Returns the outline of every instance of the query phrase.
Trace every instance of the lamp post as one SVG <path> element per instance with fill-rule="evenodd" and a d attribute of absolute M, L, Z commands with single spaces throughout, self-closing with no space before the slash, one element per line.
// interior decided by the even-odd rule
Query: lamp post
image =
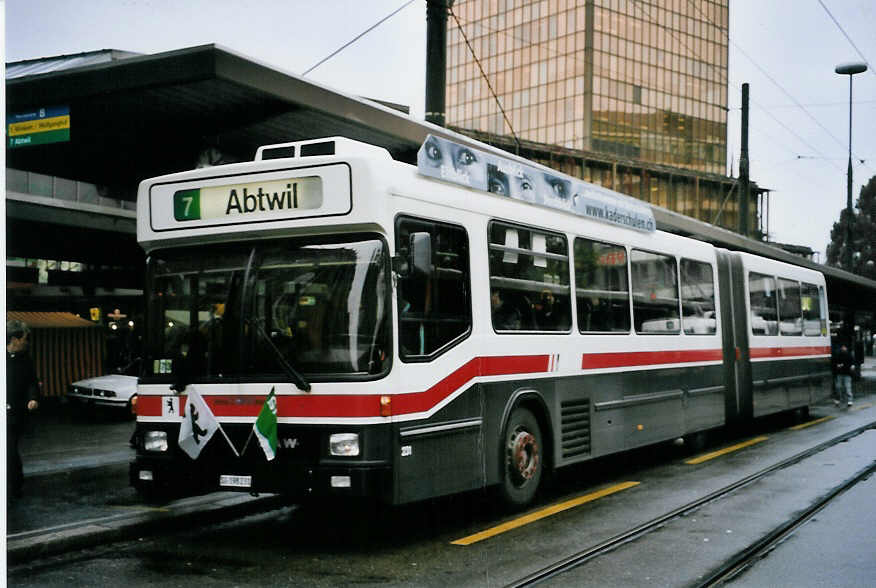
<path fill-rule="evenodd" d="M 853 75 L 867 71 L 867 64 L 858 62 L 839 64 L 835 69 L 836 74 L 849 75 L 849 154 L 847 174 L 847 205 L 846 238 L 845 263 L 847 271 L 852 271 L 852 233 L 853 211 L 852 199 L 853 183 L 852 156 L 852 79 Z"/>

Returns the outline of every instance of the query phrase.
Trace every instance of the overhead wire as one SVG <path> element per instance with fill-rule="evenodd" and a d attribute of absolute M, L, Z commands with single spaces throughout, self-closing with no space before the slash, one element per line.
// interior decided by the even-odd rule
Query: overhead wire
<path fill-rule="evenodd" d="M 793 103 L 830 135 L 838 144 L 843 145 L 843 143 L 838 139 L 823 125 L 793 96 L 782 86 L 762 67 L 739 46 L 730 38 L 729 29 L 724 33 L 727 37 L 728 43 L 732 45 L 747 59 L 769 80 L 787 96 L 791 99 Z M 809 149 L 821 155 L 821 152 L 793 130 L 753 99 L 750 99 L 751 103 L 761 110 Z M 705 20 L 714 26 L 714 24 L 705 13 L 703 13 L 693 0 L 688 0 L 688 4 L 692 6 Z M 840 166 L 834 164 L 830 164 L 837 168 L 841 170 Z"/>
<path fill-rule="evenodd" d="M 801 110 L 840 145 L 845 145 L 806 109 L 806 105 L 802 104 L 772 76 L 731 39 L 728 32 L 723 30 L 710 19 L 696 4 L 693 0 L 687 0 L 689 4 L 701 15 L 704 20 L 721 31 L 727 39 L 734 47 L 760 70 L 760 72 L 793 101 L 793 107 Z M 726 69 L 717 66 L 705 60 L 693 49 L 671 28 L 665 28 L 669 33 L 691 56 L 715 71 L 719 82 L 730 83 Z M 752 104 L 764 113 L 811 151 L 822 156 L 827 161 L 831 160 L 799 134 L 770 112 L 770 107 L 766 107 L 755 100 L 751 100 Z M 489 32 L 501 34 L 515 41 L 522 43 L 528 42 L 505 29 L 498 31 L 482 23 L 468 22 L 473 26 L 477 26 Z M 648 22 L 654 22 L 651 13 L 645 9 L 641 2 L 634 0 L 632 3 Z M 611 70 L 606 71 L 601 66 L 597 68 L 594 63 L 594 70 L 599 69 L 603 75 L 607 73 L 617 76 L 618 72 Z M 489 78 L 478 61 L 478 67 L 489 85 Z M 638 81 L 640 85 L 644 85 L 643 79 L 636 79 L 634 75 L 632 82 Z M 457 19 L 457 25 L 464 37 L 464 30 Z M 470 43 L 466 37 L 465 41 L 474 56 Z M 555 57 L 560 55 L 559 50 L 554 50 Z M 572 57 L 573 61 L 580 62 L 580 58 Z M 792 148 L 786 147 L 791 153 L 795 152 Z M 503 109 L 503 116 L 507 117 Z M 839 169 L 836 164 L 831 164 Z M 737 110 L 728 108 L 726 110 Z"/>
<path fill-rule="evenodd" d="M 871 66 L 869 61 L 863 53 L 857 46 L 849 35 L 827 7 L 822 0 L 818 0 L 820 4 L 827 14 L 857 53 L 866 64 L 870 73 L 876 76 L 876 70 Z M 860 163 L 872 171 L 874 169 L 865 164 L 865 159 L 858 157 Z M 866 102 L 873 102 L 871 101 L 863 101 Z"/>
<path fill-rule="evenodd" d="M 638 77 L 633 74 L 620 75 L 619 71 L 604 67 L 600 64 L 593 63 L 593 73 L 609 78 L 625 78 L 625 83 L 632 83 L 644 87 L 648 87 L 643 77 Z M 506 29 L 495 29 L 485 24 L 481 21 L 468 21 L 464 24 L 469 25 L 474 29 L 480 28 L 487 32 L 500 34 L 522 45 L 532 44 L 529 40 L 520 37 Z M 681 46 L 688 50 L 689 54 L 705 66 L 710 67 L 722 74 L 721 69 L 703 59 L 697 52 L 692 49 L 680 38 L 673 33 L 670 29 L 666 29 L 674 36 Z M 546 49 L 554 57 L 566 57 L 577 63 L 586 63 L 583 59 L 567 53 L 561 53 L 558 49 Z M 717 77 L 718 83 L 727 83 L 726 74 Z M 646 21 L 651 21 L 651 16 L 640 7 L 639 11 L 643 13 Z M 666 54 L 671 54 L 671 50 L 666 50 Z M 576 134 L 573 140 L 579 138 Z M 461 27 L 460 31 L 465 34 Z"/>
<path fill-rule="evenodd" d="M 728 43 L 732 44 L 759 68 L 769 78 L 778 86 L 778 84 L 764 71 L 734 42 L 730 39 L 729 32 L 724 32 L 722 28 L 715 24 L 696 4 L 693 0 L 688 0 L 688 4 L 694 8 L 703 18 L 707 22 L 719 30 L 723 32 L 727 39 Z M 819 150 L 811 145 L 797 133 L 790 128 L 786 124 L 770 113 L 755 100 L 750 102 L 763 111 L 771 118 L 788 132 L 813 151 L 820 154 Z M 712 64 L 707 62 L 700 57 L 698 53 L 689 47 L 681 38 L 676 35 L 672 29 L 668 29 L 671 35 L 686 49 L 694 56 L 720 73 L 725 71 L 717 68 Z M 633 3 L 648 20 L 653 20 L 650 13 L 642 6 L 641 2 L 634 0 Z M 785 92 L 795 103 L 800 109 L 807 110 L 787 92 Z M 723 81 L 729 85 L 729 71 L 727 76 Z M 838 164 L 831 164 L 839 169 Z M 784 147 L 790 151 L 793 151 L 788 147 Z M 814 120 L 814 116 L 808 115 Z M 820 124 L 816 119 L 816 123 Z"/>
<path fill-rule="evenodd" d="M 771 75 L 730 38 L 729 32 L 716 25 L 692 0 L 687 1 L 711 26 L 716 27 L 738 51 L 756 66 L 760 72 L 794 102 L 794 107 L 801 110 L 839 144 L 844 145 L 838 138 L 807 110 L 807 106 L 802 104 Z M 770 108 L 762 105 L 757 100 L 752 100 L 752 104 L 770 118 L 814 153 L 819 154 L 820 158 L 839 169 L 840 167 L 786 124 L 770 112 Z M 677 34 L 670 28 L 666 27 L 669 34 L 674 37 L 680 46 L 685 48 L 690 56 L 698 60 L 718 73 L 718 82 L 729 83 L 729 70 L 703 60 L 701 56 L 694 50 Z M 655 22 L 648 11 L 638 1 L 634 0 L 632 3 L 645 18 L 647 22 Z M 606 70 L 599 65 L 594 64 L 594 74 L 599 70 L 603 75 L 607 73 L 619 78 L 618 71 Z M 498 32 L 519 43 L 528 43 L 523 39 L 519 38 L 506 29 Z M 787 146 L 783 142 L 772 139 L 774 143 L 786 149 L 793 154 L 799 152 Z M 478 26 L 489 32 L 497 32 L 485 24 L 471 22 L 472 26 Z M 624 76 L 635 83 L 637 76 Z M 483 76 L 486 76 L 482 67 L 478 64 Z M 579 58 L 573 56 L 573 61 L 580 62 Z M 644 86 L 643 79 L 638 79 L 639 83 Z M 560 51 L 554 51 L 555 55 L 560 55 Z M 839 28 L 839 23 L 834 20 Z M 810 107 L 819 105 L 808 105 Z"/>
<path fill-rule="evenodd" d="M 326 62 L 351 45 L 370 32 L 389 19 L 415 1 L 416 0 L 409 0 L 398 8 L 352 39 L 302 73 L 301 76 L 305 76 L 321 65 Z"/>
<path fill-rule="evenodd" d="M 816 103 L 805 104 L 804 106 L 817 108 L 820 107 L 847 107 L 849 103 L 847 100 L 842 102 Z M 776 105 L 759 106 L 764 110 L 796 109 L 800 107 L 793 104 L 774 104 Z M 876 103 L 876 100 L 855 100 L 852 105 L 859 105 L 872 104 Z M 732 111 L 740 110 L 740 107 L 727 108 Z"/>
<path fill-rule="evenodd" d="M 797 100 L 786 90 L 767 72 L 731 39 L 729 33 L 729 28 L 725 31 L 719 27 L 726 37 L 728 42 L 732 45 L 750 61 L 775 85 L 793 101 L 796 107 L 801 109 L 805 113 L 841 145 L 844 145 L 828 130 Z M 750 100 L 754 105 L 814 152 L 819 154 L 821 159 L 825 160 L 830 165 L 841 171 L 841 166 L 833 161 L 811 145 L 803 138 L 756 101 Z M 703 18 L 713 26 L 717 26 L 696 4 L 693 0 L 688 0 L 688 4 L 694 8 Z M 792 152 L 792 150 L 781 142 L 777 142 L 773 139 L 775 143 Z M 727 84 L 731 83 L 728 77 Z M 638 2 L 634 4 L 639 7 Z M 769 137 L 766 133 L 760 132 Z M 822 179 L 818 178 L 817 183 Z M 693 55 L 697 53 L 692 51 Z"/>
<path fill-rule="evenodd" d="M 861 58 L 868 66 L 868 70 L 874 75 L 876 75 L 876 71 L 871 67 L 868 60 L 854 42 L 827 7 L 822 0 L 818 0 L 819 3 L 840 31 L 845 37 Z"/>
<path fill-rule="evenodd" d="M 666 27 L 665 29 L 678 43 L 682 47 L 687 50 L 688 54 L 706 66 L 712 69 L 718 74 L 717 79 L 718 83 L 729 83 L 726 70 L 702 58 L 697 51 L 690 47 L 673 29 Z M 482 23 L 469 23 L 478 26 L 490 32 L 499 32 L 516 41 L 524 43 L 527 41 L 505 30 L 497 31 Z M 767 114 L 810 149 L 817 152 L 817 149 L 775 117 L 767 112 Z M 646 22 L 656 22 L 651 13 L 639 2 L 634 0 L 632 3 L 642 15 Z M 700 13 L 707 22 L 721 31 L 721 29 L 710 20 L 707 15 L 700 10 L 692 0 L 687 1 Z M 618 72 L 610 69 L 606 72 L 600 65 L 600 73 L 615 74 L 617 78 Z M 644 80 L 633 77 L 632 81 L 644 86 Z M 752 100 L 753 104 L 766 112 L 756 101 Z M 581 62 L 579 58 L 573 57 L 574 61 Z M 797 107 L 805 109 L 801 104 L 797 103 Z M 555 50 L 554 52 L 558 57 L 561 53 Z M 729 35 L 725 35 L 730 43 Z M 594 63 L 594 70 L 597 69 Z"/>
<path fill-rule="evenodd" d="M 497 105 L 501 112 L 504 119 L 510 130 L 515 141 L 518 153 L 520 149 L 520 142 L 511 122 L 504 109 L 499 98 L 494 90 L 490 81 L 482 66 L 482 65 L 456 15 L 451 6 L 448 6 L 448 10 L 455 22 L 468 48 L 478 67 L 483 78 L 486 82 L 489 89 Z"/>

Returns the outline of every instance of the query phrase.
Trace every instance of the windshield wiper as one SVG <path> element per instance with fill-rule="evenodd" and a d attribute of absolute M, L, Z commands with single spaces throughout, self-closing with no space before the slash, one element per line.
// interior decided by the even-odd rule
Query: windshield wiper
<path fill-rule="evenodd" d="M 258 332 L 267 343 L 274 354 L 276 359 L 287 375 L 298 388 L 307 392 L 311 391 L 311 385 L 286 359 L 283 353 L 274 343 L 259 321 L 256 319 L 247 319 L 247 322 L 255 326 Z"/>

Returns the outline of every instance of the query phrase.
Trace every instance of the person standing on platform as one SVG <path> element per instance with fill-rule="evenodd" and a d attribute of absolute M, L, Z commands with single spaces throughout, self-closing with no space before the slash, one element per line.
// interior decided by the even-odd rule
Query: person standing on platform
<path fill-rule="evenodd" d="M 20 439 L 26 428 L 29 413 L 38 408 L 38 382 L 33 363 L 27 352 L 29 341 L 29 327 L 22 321 L 13 319 L 7 322 L 6 396 L 7 434 L 7 500 L 20 498 L 22 494 L 23 478 L 23 468 L 18 446 Z"/>
<path fill-rule="evenodd" d="M 842 344 L 836 358 L 836 370 L 838 389 L 838 403 L 845 401 L 850 408 L 853 404 L 852 377 L 852 372 L 853 358 L 846 344 Z"/>

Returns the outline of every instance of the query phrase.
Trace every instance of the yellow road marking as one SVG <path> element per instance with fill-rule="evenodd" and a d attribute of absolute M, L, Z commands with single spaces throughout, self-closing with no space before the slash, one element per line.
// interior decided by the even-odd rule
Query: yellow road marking
<path fill-rule="evenodd" d="M 732 446 L 696 457 L 685 461 L 684 463 L 691 465 L 695 465 L 721 456 L 750 446 L 764 441 L 769 438 L 765 436 L 761 436 Z"/>
<path fill-rule="evenodd" d="M 835 418 L 832 414 L 809 422 L 803 423 L 790 427 L 791 430 L 800 430 Z"/>
<path fill-rule="evenodd" d="M 856 411 L 861 410 L 872 407 L 872 403 L 868 403 L 856 406 L 850 410 Z"/>
<path fill-rule="evenodd" d="M 627 489 L 636 486 L 639 482 L 629 481 L 544 508 L 475 534 L 453 541 L 452 544 L 466 546 L 481 541 L 539 520 L 580 505 Z"/>

